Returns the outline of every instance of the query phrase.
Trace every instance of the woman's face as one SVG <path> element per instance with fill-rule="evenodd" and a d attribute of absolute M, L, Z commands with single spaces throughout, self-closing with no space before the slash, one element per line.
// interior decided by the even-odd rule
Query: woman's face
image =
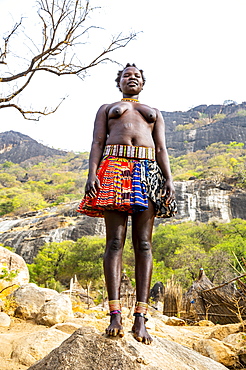
<path fill-rule="evenodd" d="M 126 94 L 133 95 L 139 94 L 143 88 L 143 79 L 141 73 L 137 68 L 133 67 L 128 67 L 124 69 L 119 83 L 121 91 Z"/>

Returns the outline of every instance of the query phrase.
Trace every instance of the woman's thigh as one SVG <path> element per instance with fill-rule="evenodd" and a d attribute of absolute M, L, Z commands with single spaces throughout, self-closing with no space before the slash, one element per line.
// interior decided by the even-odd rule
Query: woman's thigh
<path fill-rule="evenodd" d="M 127 227 L 128 214 L 126 212 L 114 211 L 105 211 L 104 214 L 106 229 L 106 235 L 107 243 L 113 240 L 118 240 L 124 243 L 126 235 Z"/>
<path fill-rule="evenodd" d="M 133 214 L 132 219 L 132 234 L 133 244 L 136 245 L 140 242 L 143 241 L 151 242 L 152 236 L 153 227 L 155 215 L 155 210 L 153 202 L 149 200 L 149 205 L 147 210 Z"/>

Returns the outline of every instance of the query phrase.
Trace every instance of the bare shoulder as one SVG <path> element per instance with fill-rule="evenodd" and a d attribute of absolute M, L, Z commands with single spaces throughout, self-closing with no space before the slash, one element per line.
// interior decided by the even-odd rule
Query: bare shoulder
<path fill-rule="evenodd" d="M 104 104 L 100 106 L 98 110 L 98 113 L 102 113 L 107 111 L 107 109 L 110 104 Z"/>
<path fill-rule="evenodd" d="M 164 123 L 164 119 L 162 114 L 160 110 L 156 108 L 151 108 L 155 110 L 157 116 L 157 120 L 158 120 Z"/>
<path fill-rule="evenodd" d="M 157 114 L 162 116 L 162 115 L 159 109 L 155 108 L 151 108 L 155 110 Z"/>

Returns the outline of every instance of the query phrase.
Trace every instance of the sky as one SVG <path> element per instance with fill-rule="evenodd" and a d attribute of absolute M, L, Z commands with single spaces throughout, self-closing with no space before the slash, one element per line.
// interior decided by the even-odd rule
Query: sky
<path fill-rule="evenodd" d="M 91 14 L 90 23 L 101 27 L 91 32 L 84 49 L 77 50 L 81 59 L 98 54 L 108 43 L 112 35 L 122 34 L 127 35 L 132 31 L 138 33 L 136 40 L 132 41 L 124 48 L 118 50 L 109 56 L 122 65 L 134 63 L 145 72 L 146 83 L 140 95 L 141 102 L 164 111 L 185 111 L 201 104 L 222 104 L 226 100 L 233 100 L 239 103 L 246 101 L 246 75 L 245 71 L 246 59 L 245 45 L 246 27 L 245 17 L 246 11 L 246 0 L 160 0 L 144 1 L 93 0 L 93 5 L 101 7 Z M 38 122 L 25 120 L 17 110 L 11 109 L 0 109 L 0 132 L 12 130 L 25 134 L 45 145 L 58 149 L 79 152 L 90 151 L 95 114 L 101 105 L 120 100 L 122 96 L 116 86 L 115 79 L 120 68 L 117 64 L 108 63 L 92 68 L 84 81 L 75 76 L 58 77 L 45 74 L 37 76 L 25 92 L 18 98 L 18 102 L 34 108 L 41 107 L 53 107 L 66 97 L 56 113 L 41 118 Z M 39 28 L 36 22 L 36 4 L 34 0 L 0 0 L 0 35 L 4 35 L 22 15 L 25 26 L 25 32 L 30 38 L 40 34 Z M 23 45 L 15 42 L 13 46 L 16 53 L 21 53 Z M 0 64 L 0 78 L 6 68 L 11 68 Z"/>

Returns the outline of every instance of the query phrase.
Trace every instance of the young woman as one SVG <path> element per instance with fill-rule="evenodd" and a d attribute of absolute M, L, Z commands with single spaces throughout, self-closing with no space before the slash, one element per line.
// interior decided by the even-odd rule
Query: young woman
<path fill-rule="evenodd" d="M 132 216 L 132 238 L 135 255 L 136 303 L 134 315 L 135 319 L 133 327 L 134 336 L 137 340 L 146 344 L 150 344 L 152 340 L 146 329 L 145 325 L 152 270 L 152 257 L 151 242 L 154 217 L 172 217 L 176 212 L 175 192 L 171 174 L 168 155 L 165 142 L 165 133 L 164 122 L 160 111 L 139 102 L 139 95 L 145 83 L 143 71 L 138 69 L 134 64 L 127 64 L 123 70 L 118 72 L 117 85 L 124 96 L 122 100 L 111 104 L 106 104 L 100 107 L 96 116 L 89 162 L 89 172 L 85 190 L 85 196 L 79 206 L 78 211 L 93 217 L 104 217 L 106 226 L 106 249 L 104 257 L 104 271 L 108 294 L 110 313 L 111 317 L 110 324 L 106 331 L 107 335 L 123 337 L 123 330 L 121 322 L 120 287 L 123 248 L 126 236 L 128 215 Z"/>

